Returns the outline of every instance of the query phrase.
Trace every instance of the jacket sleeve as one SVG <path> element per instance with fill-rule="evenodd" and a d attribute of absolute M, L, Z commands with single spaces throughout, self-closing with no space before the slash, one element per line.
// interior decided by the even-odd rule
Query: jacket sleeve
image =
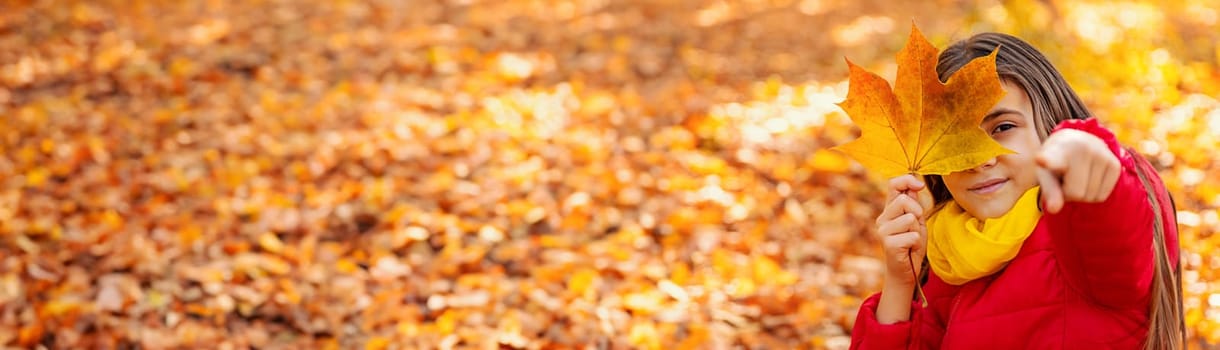
<path fill-rule="evenodd" d="M 1143 302 L 1147 297 L 1153 273 L 1153 214 L 1144 188 L 1135 169 L 1136 164 L 1131 155 L 1121 149 L 1113 133 L 1099 125 L 1096 119 L 1068 120 L 1057 126 L 1054 132 L 1065 129 L 1075 129 L 1095 135 L 1104 141 L 1121 164 L 1121 174 L 1110 196 L 1101 203 L 1067 202 L 1059 213 L 1044 215 L 1051 232 L 1054 251 L 1067 281 L 1085 297 L 1100 305 L 1115 306 Z"/>
<path fill-rule="evenodd" d="M 851 342 L 850 349 L 855 350 L 880 349 L 938 349 L 942 334 L 929 334 L 944 328 L 930 327 L 923 327 L 924 322 L 935 322 L 935 317 L 929 317 L 930 309 L 923 308 L 918 302 L 912 302 L 911 309 L 911 320 L 899 322 L 892 324 L 880 324 L 876 318 L 876 310 L 879 303 L 880 293 L 873 295 L 864 301 L 859 310 L 851 332 Z"/>

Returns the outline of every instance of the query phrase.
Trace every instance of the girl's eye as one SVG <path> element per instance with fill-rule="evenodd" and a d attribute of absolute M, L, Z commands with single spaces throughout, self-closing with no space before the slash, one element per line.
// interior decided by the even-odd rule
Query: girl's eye
<path fill-rule="evenodd" d="M 1016 125 L 1009 123 L 1002 123 L 1004 124 L 997 125 L 993 130 L 992 134 L 997 134 L 1008 130 L 1016 127 Z"/>

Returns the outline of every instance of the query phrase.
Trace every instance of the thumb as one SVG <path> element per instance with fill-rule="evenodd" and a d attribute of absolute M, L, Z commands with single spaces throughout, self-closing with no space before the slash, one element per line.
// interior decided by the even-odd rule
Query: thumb
<path fill-rule="evenodd" d="M 921 225 L 926 219 L 930 214 L 934 205 L 934 199 L 930 189 L 925 187 L 925 188 L 915 193 L 915 198 L 918 204 L 923 208 L 924 216 L 920 218 Z"/>
<path fill-rule="evenodd" d="M 912 246 L 908 256 L 912 259 L 912 267 L 916 275 L 918 275 L 923 265 L 929 246 L 927 227 L 921 224 L 919 229 L 920 239 L 916 245 Z"/>
<path fill-rule="evenodd" d="M 1054 214 L 1059 212 L 1062 208 L 1064 204 L 1063 193 L 1060 180 L 1056 175 L 1045 169 L 1038 169 L 1037 174 L 1043 202 L 1043 208 L 1046 212 Z"/>

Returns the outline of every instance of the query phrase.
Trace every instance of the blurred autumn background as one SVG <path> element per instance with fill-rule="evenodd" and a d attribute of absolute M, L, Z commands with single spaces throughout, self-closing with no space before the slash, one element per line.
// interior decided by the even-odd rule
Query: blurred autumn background
<path fill-rule="evenodd" d="M 1153 160 L 1176 197 L 1183 236 L 1185 305 L 1192 350 L 1220 345 L 1220 53 L 1220 7 L 1214 1 L 874 1 L 822 0 L 640 1 L 279 1 L 6 1 L 0 7 L 0 346 L 22 348 L 165 348 L 554 349 L 845 348 L 858 304 L 880 288 L 881 269 L 872 223 L 882 204 L 881 180 L 827 148 L 854 137 L 854 128 L 836 105 L 846 94 L 846 57 L 892 79 L 895 54 L 915 21 L 939 48 L 982 30 L 1014 33 L 1043 50 L 1120 138 Z"/>

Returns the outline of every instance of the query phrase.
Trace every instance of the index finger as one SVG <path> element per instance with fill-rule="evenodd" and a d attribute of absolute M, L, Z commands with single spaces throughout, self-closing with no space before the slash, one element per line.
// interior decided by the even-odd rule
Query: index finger
<path fill-rule="evenodd" d="M 890 179 L 888 183 L 887 199 L 886 202 L 892 201 L 898 194 L 909 192 L 916 192 L 924 189 L 925 185 L 919 178 L 912 174 L 905 174 Z"/>
<path fill-rule="evenodd" d="M 1043 211 L 1049 213 L 1058 213 L 1062 208 L 1064 204 L 1063 191 L 1061 185 L 1061 181 L 1058 177 L 1048 170 L 1044 169 L 1037 169 L 1037 176 L 1041 190 L 1041 194 L 1044 206 Z"/>

